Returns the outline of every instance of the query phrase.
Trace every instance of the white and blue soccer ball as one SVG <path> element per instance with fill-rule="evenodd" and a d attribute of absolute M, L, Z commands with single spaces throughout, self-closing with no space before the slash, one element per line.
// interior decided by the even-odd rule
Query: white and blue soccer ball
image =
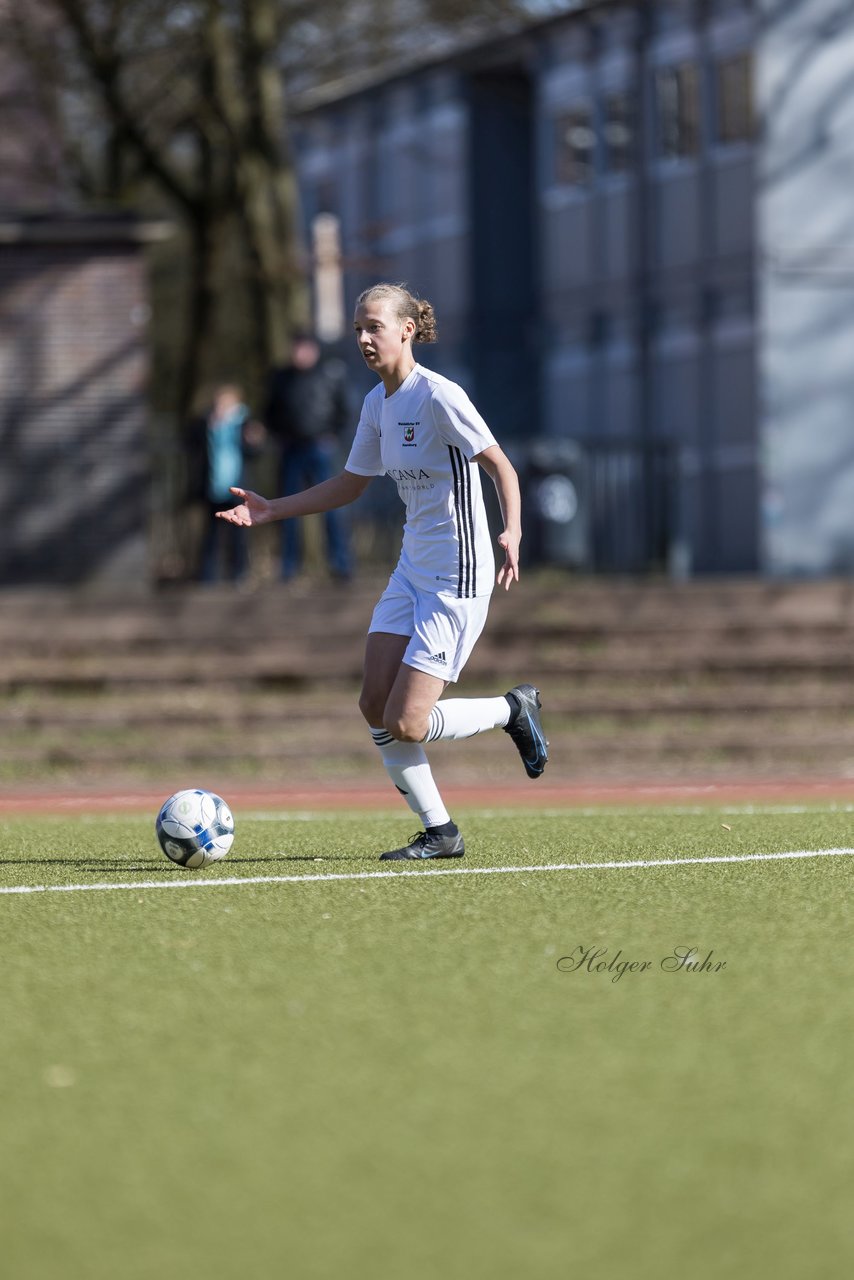
<path fill-rule="evenodd" d="M 207 866 L 224 858 L 231 847 L 234 837 L 234 821 L 230 808 L 220 796 L 204 789 L 186 789 L 178 792 L 168 798 L 161 807 L 155 825 L 157 838 L 162 850 L 169 859 L 182 867 L 196 869 Z"/>

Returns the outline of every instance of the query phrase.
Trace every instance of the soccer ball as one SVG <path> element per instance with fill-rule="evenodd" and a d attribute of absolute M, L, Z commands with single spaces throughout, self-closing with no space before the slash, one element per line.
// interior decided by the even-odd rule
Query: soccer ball
<path fill-rule="evenodd" d="M 201 789 L 190 789 L 177 792 L 165 801 L 158 814 L 155 826 L 158 842 L 168 858 L 182 867 L 197 869 L 218 861 L 225 857 L 231 847 L 234 836 L 234 820 L 229 808 L 219 795 Z"/>

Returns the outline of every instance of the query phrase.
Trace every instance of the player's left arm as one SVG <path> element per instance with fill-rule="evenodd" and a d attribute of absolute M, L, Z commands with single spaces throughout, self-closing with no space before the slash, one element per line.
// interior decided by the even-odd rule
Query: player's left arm
<path fill-rule="evenodd" d="M 505 552 L 505 560 L 497 575 L 497 585 L 503 584 L 508 591 L 512 582 L 519 580 L 519 547 L 521 539 L 521 503 L 520 488 L 517 473 L 500 446 L 496 444 L 489 447 L 473 457 L 494 483 L 505 527 L 496 540 Z"/>

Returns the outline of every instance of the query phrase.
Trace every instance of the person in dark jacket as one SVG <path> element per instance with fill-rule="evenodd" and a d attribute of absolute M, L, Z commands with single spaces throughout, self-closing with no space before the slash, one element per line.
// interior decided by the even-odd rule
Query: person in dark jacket
<path fill-rule="evenodd" d="M 338 438 L 351 425 L 346 368 L 342 361 L 323 355 L 318 341 L 312 333 L 298 333 L 293 342 L 290 364 L 274 371 L 271 381 L 265 424 L 280 448 L 280 483 L 283 494 L 295 494 L 305 487 L 328 480 L 336 469 Z M 327 560 L 332 576 L 342 582 L 350 579 L 352 572 L 352 560 L 346 521 L 338 510 L 330 510 L 324 515 Z M 281 577 L 285 581 L 295 576 L 301 568 L 303 552 L 299 520 L 286 520 L 283 525 L 281 548 Z"/>

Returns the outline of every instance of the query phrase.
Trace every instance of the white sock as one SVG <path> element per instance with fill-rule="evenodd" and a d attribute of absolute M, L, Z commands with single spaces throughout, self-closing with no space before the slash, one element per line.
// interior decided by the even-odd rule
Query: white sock
<path fill-rule="evenodd" d="M 420 743 L 401 742 L 395 739 L 384 729 L 371 728 L 370 732 L 381 754 L 387 773 L 410 807 L 421 819 L 425 827 L 439 826 L 451 820 L 435 783 L 425 751 Z"/>
<path fill-rule="evenodd" d="M 490 698 L 450 699 L 437 702 L 430 714 L 428 731 L 423 741 L 427 743 L 442 739 L 461 739 L 470 737 L 486 730 L 504 726 L 508 723 L 511 712 L 510 705 L 504 696 Z"/>

